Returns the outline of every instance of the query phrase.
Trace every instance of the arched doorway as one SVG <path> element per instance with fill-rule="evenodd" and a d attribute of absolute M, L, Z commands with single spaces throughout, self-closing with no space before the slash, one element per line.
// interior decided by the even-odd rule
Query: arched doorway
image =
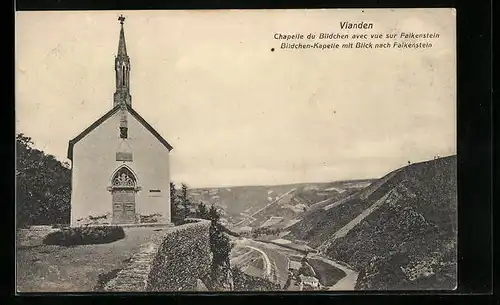
<path fill-rule="evenodd" d="M 112 178 L 110 190 L 112 194 L 112 224 L 119 224 L 136 223 L 136 207 L 135 196 L 138 189 L 136 177 L 128 167 L 123 166 L 115 172 Z"/>

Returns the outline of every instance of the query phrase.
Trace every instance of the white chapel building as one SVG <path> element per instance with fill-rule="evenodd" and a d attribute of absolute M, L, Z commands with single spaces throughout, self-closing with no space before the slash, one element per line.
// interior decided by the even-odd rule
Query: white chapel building
<path fill-rule="evenodd" d="M 71 226 L 77 226 L 88 220 L 99 219 L 110 224 L 129 224 L 151 222 L 170 224 L 170 189 L 169 154 L 173 147 L 149 124 L 132 108 L 132 99 L 130 93 L 130 60 L 127 52 L 123 25 L 125 18 L 120 15 L 119 20 L 121 25 L 117 55 L 115 59 L 116 89 L 112 108 L 73 139 L 69 141 L 68 156 L 72 164 L 71 221 Z"/>

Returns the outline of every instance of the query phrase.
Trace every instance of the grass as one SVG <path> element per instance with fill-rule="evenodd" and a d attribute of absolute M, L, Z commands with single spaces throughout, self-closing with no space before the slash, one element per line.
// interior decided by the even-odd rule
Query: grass
<path fill-rule="evenodd" d="M 125 228 L 126 238 L 108 244 L 88 245 L 81 245 L 69 247 L 54 245 L 46 245 L 42 244 L 43 239 L 51 230 L 43 232 L 34 232 L 30 230 L 20 230 L 17 235 L 16 254 L 16 283 L 18 292 L 89 292 L 104 285 L 100 281 L 107 280 L 113 271 L 124 267 L 127 261 L 144 242 L 154 233 L 154 228 Z"/>
<path fill-rule="evenodd" d="M 312 266 L 320 282 L 324 286 L 331 286 L 335 285 L 338 281 L 347 275 L 341 270 L 329 264 L 317 259 L 313 259 L 309 258 L 307 263 Z"/>

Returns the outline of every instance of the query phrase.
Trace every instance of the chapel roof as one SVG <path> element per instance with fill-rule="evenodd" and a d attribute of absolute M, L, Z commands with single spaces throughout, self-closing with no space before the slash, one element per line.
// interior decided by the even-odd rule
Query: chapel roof
<path fill-rule="evenodd" d="M 76 137 L 69 141 L 67 156 L 70 160 L 73 160 L 73 148 L 75 144 L 117 112 L 123 107 L 134 117 L 170 151 L 174 148 L 143 118 L 131 107 L 128 83 L 124 80 L 128 80 L 129 76 L 125 76 L 117 72 L 116 78 L 121 80 L 117 83 L 117 89 L 115 96 L 114 107 L 98 119 Z M 121 15 L 118 19 L 120 22 L 120 33 L 118 47 L 117 60 L 128 62 L 129 59 L 127 53 L 123 24 L 126 18 Z M 122 92 L 124 88 L 126 92 Z"/>
<path fill-rule="evenodd" d="M 73 160 L 73 146 L 82 139 L 88 134 L 104 122 L 114 114 L 123 106 L 117 105 L 98 119 L 87 128 L 81 132 L 78 136 L 69 141 L 67 156 L 70 160 Z M 135 118 L 154 136 L 155 136 L 170 152 L 173 148 L 155 129 L 129 105 L 126 104 L 125 106 L 129 113 Z"/>

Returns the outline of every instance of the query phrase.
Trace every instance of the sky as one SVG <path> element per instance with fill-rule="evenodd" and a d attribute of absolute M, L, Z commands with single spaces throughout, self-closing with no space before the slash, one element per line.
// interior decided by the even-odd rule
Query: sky
<path fill-rule="evenodd" d="M 346 10 L 182 11 L 16 12 L 16 131 L 32 137 L 36 147 L 65 162 L 68 142 L 112 107 L 115 88 L 114 64 L 120 28 L 117 18 L 122 13 L 126 18 L 124 26 L 128 53 L 131 61 L 131 85 L 132 105 L 173 147 L 170 160 L 172 180 L 192 187 L 279 184 L 305 182 L 324 182 L 349 179 L 377 178 L 410 162 L 418 162 L 456 153 L 456 73 L 454 12 L 448 9 L 434 11 L 422 10 Z M 438 32 L 440 36 L 430 49 L 285 50 L 274 37 L 275 33 L 341 33 L 339 22 L 362 19 L 373 23 L 375 28 L 368 33 L 413 32 Z"/>

